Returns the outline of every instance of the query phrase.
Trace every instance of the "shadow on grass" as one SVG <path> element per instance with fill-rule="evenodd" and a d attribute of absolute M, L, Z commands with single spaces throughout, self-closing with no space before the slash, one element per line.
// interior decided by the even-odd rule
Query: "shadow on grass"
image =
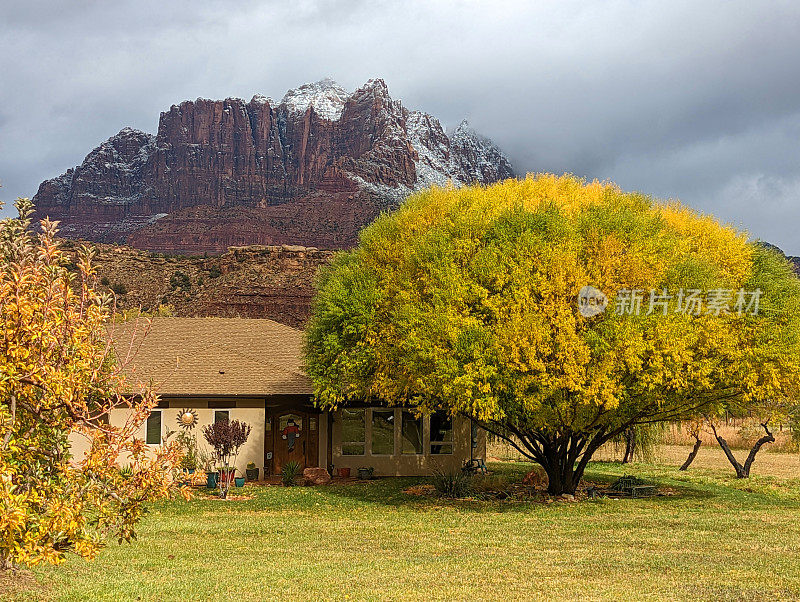
<path fill-rule="evenodd" d="M 528 498 L 512 498 L 501 500 L 477 496 L 459 499 L 450 499 L 435 495 L 413 495 L 404 492 L 410 487 L 432 483 L 430 477 L 387 477 L 369 481 L 331 485 L 324 488 L 326 496 L 332 496 L 367 505 L 374 504 L 383 506 L 413 508 L 421 511 L 446 507 L 477 512 L 528 512 L 533 507 L 546 507 L 550 498 L 541 491 Z M 639 499 L 667 503 L 676 500 L 715 498 L 719 493 L 712 487 L 698 487 L 695 483 L 665 482 L 648 475 L 648 479 L 658 487 L 668 487 L 676 494 L 669 496 L 661 496 Z M 631 473 L 627 465 L 603 462 L 590 464 L 586 474 L 586 481 L 605 487 L 609 486 L 620 476 Z M 520 483 L 533 464 L 517 462 L 489 463 L 490 472 L 502 476 L 510 483 Z M 578 505 L 593 504 L 591 500 L 580 500 Z"/>

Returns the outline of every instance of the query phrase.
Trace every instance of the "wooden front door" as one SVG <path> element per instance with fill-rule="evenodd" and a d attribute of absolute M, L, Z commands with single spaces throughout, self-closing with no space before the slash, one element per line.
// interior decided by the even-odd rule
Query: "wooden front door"
<path fill-rule="evenodd" d="M 317 415 L 294 410 L 284 410 L 276 413 L 273 419 L 273 434 L 274 470 L 276 474 L 280 473 L 284 464 L 290 461 L 297 461 L 303 469 L 308 466 L 316 466 L 317 462 L 316 453 L 317 445 Z"/>

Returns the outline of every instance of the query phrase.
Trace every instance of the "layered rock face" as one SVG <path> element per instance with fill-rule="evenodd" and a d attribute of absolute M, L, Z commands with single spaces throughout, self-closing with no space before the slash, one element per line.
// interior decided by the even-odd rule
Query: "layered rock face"
<path fill-rule="evenodd" d="M 157 136 L 126 128 L 91 152 L 81 165 L 41 185 L 34 199 L 38 214 L 62 221 L 62 235 L 102 242 L 125 242 L 137 248 L 165 252 L 195 254 L 224 252 L 229 246 L 297 244 L 329 249 L 346 248 L 356 244 L 358 231 L 384 210 L 392 207 L 410 193 L 433 184 L 488 183 L 514 176 L 510 163 L 490 141 L 473 132 L 464 121 L 449 137 L 435 117 L 404 108 L 400 101 L 392 99 L 384 82 L 377 78 L 350 94 L 329 79 L 289 91 L 279 103 L 258 95 L 248 102 L 231 98 L 221 101 L 200 99 L 175 105 L 161 115 Z"/>
<path fill-rule="evenodd" d="M 331 261 L 334 251 L 288 245 L 236 247 L 220 255 L 206 257 L 188 256 L 168 256 L 121 246 L 97 243 L 94 264 L 97 271 L 99 289 L 116 291 L 116 308 L 121 311 L 141 309 L 150 313 L 161 306 L 169 306 L 174 315 L 189 317 L 205 316 L 267 318 L 296 327 L 301 327 L 309 317 L 314 289 L 314 281 L 319 269 Z M 79 245 L 65 241 L 66 251 L 73 254 Z"/>

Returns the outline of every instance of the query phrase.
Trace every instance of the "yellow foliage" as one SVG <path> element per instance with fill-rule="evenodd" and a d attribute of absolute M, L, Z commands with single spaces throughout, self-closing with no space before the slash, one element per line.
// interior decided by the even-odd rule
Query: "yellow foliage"
<path fill-rule="evenodd" d="M 170 495 L 173 485 L 173 470 L 179 459 L 178 447 L 169 444 L 150 456 L 134 435 L 158 400 L 151 391 L 143 391 L 137 400 L 122 397 L 123 383 L 117 363 L 110 353 L 105 327 L 110 317 L 110 298 L 93 290 L 92 250 L 84 249 L 78 263 L 78 279 L 63 266 L 64 259 L 55 241 L 56 223 L 43 219 L 38 237 L 30 232 L 31 204 L 23 199 L 16 202 L 21 217 L 0 222 L 0 500 L 0 565 L 59 563 L 69 551 L 93 559 L 106 537 L 129 540 L 148 500 Z M 92 440 L 91 452 L 82 460 L 70 458 L 67 436 L 77 430 Z M 108 424 L 108 412 L 121 404 L 132 409 L 128 422 L 119 428 Z M 118 467 L 123 456 L 131 463 L 131 477 L 124 477 Z"/>
<path fill-rule="evenodd" d="M 639 416 L 665 420 L 722 404 L 788 397 L 796 389 L 800 368 L 797 319 L 788 309 L 800 299 L 800 292 L 778 261 L 747 242 L 747 235 L 675 202 L 663 203 L 638 193 L 625 193 L 612 183 L 584 181 L 569 175 L 540 174 L 487 186 L 435 188 L 413 195 L 394 213 L 384 215 L 362 233 L 360 248 L 342 256 L 321 281 L 307 342 L 308 365 L 320 403 L 332 407 L 355 398 L 377 399 L 390 403 L 416 405 L 426 411 L 441 407 L 485 421 L 503 421 L 546 432 L 572 433 L 614 428 Z M 760 287 L 771 310 L 755 316 L 726 312 L 691 315 L 672 310 L 647 314 L 649 292 L 722 289 L 751 290 Z M 585 317 L 577 309 L 577 293 L 588 284 L 608 296 L 609 307 L 601 316 Z M 642 314 L 628 315 L 614 310 L 623 290 L 642 290 Z"/>

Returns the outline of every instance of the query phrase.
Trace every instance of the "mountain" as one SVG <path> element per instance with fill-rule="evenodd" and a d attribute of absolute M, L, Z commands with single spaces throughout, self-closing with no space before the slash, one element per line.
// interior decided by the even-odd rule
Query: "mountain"
<path fill-rule="evenodd" d="M 800 257 L 795 257 L 789 256 L 788 258 L 789 260 L 793 265 L 796 273 L 800 276 Z"/>
<path fill-rule="evenodd" d="M 407 110 L 399 100 L 392 99 L 383 80 L 375 78 L 350 94 L 333 81 L 328 79 L 288 91 L 279 103 L 258 94 L 248 102 L 238 99 L 185 101 L 161 114 L 156 136 L 126 127 L 88 154 L 81 165 L 41 184 L 34 200 L 38 214 L 62 221 L 62 236 L 102 242 L 125 243 L 141 249 L 184 254 L 220 253 L 232 246 L 295 244 L 328 249 L 347 248 L 356 244 L 358 231 L 384 210 L 392 208 L 413 191 L 432 185 L 488 183 L 514 176 L 511 164 L 491 141 L 474 132 L 465 121 L 448 134 L 436 118 L 426 113 Z"/>
<path fill-rule="evenodd" d="M 797 275 L 800 276 L 800 257 L 789 256 L 785 254 L 783 250 L 777 246 L 768 242 L 759 240 L 755 243 L 765 248 L 773 251 L 786 258 L 787 259 Z"/>

